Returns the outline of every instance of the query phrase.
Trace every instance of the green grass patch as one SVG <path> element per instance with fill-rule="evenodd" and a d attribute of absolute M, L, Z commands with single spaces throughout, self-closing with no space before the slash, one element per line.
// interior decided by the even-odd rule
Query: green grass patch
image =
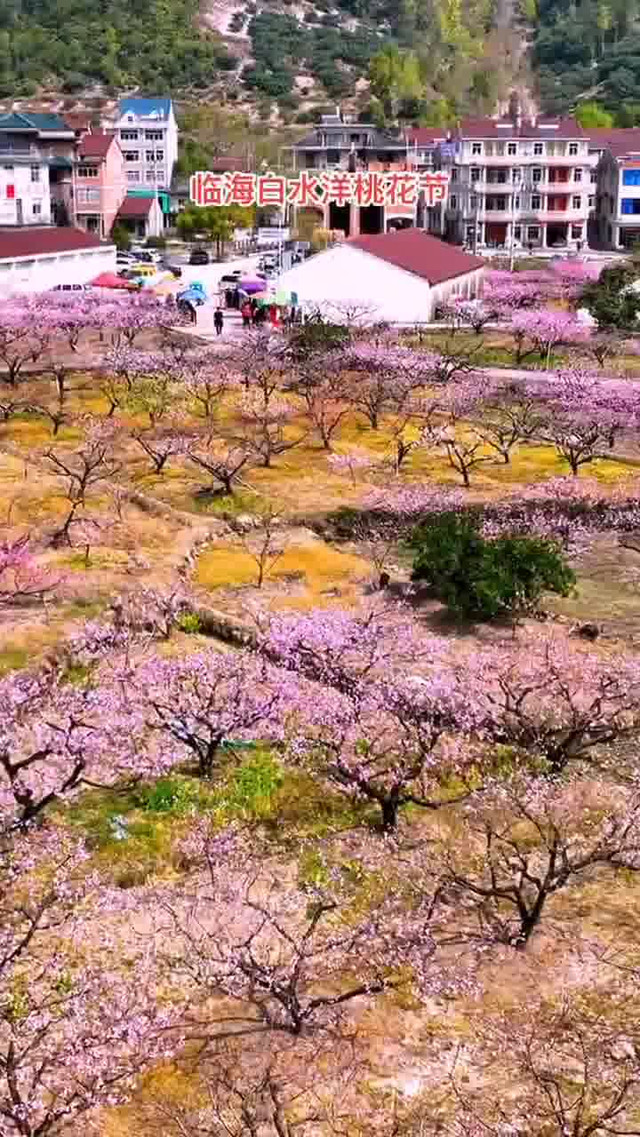
<path fill-rule="evenodd" d="M 373 821 L 377 818 L 375 811 L 328 787 L 304 772 L 288 770 L 270 750 L 257 748 L 242 760 L 228 763 L 216 784 L 206 783 L 194 777 L 178 773 L 122 790 L 88 790 L 68 805 L 60 805 L 57 811 L 71 827 L 80 830 L 94 852 L 94 864 L 113 878 L 119 887 L 130 887 L 142 883 L 154 876 L 170 874 L 185 868 L 177 843 L 188 829 L 189 819 L 195 816 L 209 816 L 215 828 L 222 829 L 235 821 L 263 826 L 268 836 L 280 843 L 296 842 L 305 838 L 320 837 Z"/>
<path fill-rule="evenodd" d="M 204 492 L 194 493 L 189 503 L 190 507 L 198 513 L 206 515 L 232 519 L 242 514 L 251 514 L 262 511 L 265 505 L 265 496 L 250 490 L 239 489 L 231 495 L 208 494 Z"/>
<path fill-rule="evenodd" d="M 0 677 L 1 677 L 13 671 L 22 669 L 27 666 L 31 658 L 31 653 L 26 647 L 8 646 L 0 651 Z"/>

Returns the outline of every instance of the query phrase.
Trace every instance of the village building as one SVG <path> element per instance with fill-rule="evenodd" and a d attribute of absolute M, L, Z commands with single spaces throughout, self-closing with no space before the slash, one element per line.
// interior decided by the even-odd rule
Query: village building
<path fill-rule="evenodd" d="M 145 197 L 128 194 L 124 199 L 116 216 L 116 222 L 128 230 L 134 238 L 139 239 L 162 235 L 164 223 L 162 211 L 158 197 Z"/>
<path fill-rule="evenodd" d="M 105 132 L 86 133 L 79 140 L 74 175 L 74 193 L 76 222 L 79 227 L 104 239 L 110 235 L 113 224 L 127 194 L 127 183 L 122 152 L 116 136 Z"/>
<path fill-rule="evenodd" d="M 46 227 L 28 227 L 0 230 L 0 297 L 6 297 L 15 293 L 28 293 L 43 292 L 58 286 L 87 284 L 102 272 L 116 272 L 116 246 L 101 242 L 97 235 L 73 228 L 50 226 Z"/>
<path fill-rule="evenodd" d="M 73 131 L 59 115 L 52 114 L 15 112 L 0 116 L 0 226 L 42 226 L 52 222 L 52 187 L 57 183 L 59 170 L 63 170 L 65 178 L 70 179 L 75 136 Z"/>
<path fill-rule="evenodd" d="M 593 211 L 595 190 L 591 176 L 594 160 L 589 151 L 589 133 L 570 118 L 556 119 L 545 117 L 529 121 L 516 114 L 513 118 L 464 120 L 453 131 L 416 128 L 407 132 L 408 143 L 417 154 L 429 152 L 436 155 L 436 164 L 449 173 L 449 189 L 444 228 L 446 238 L 474 249 L 534 248 L 538 250 L 580 250 L 587 246 L 589 214 Z"/>
<path fill-rule="evenodd" d="M 381 172 L 410 170 L 407 142 L 401 135 L 381 130 L 373 124 L 352 122 L 338 112 L 334 115 L 322 116 L 320 124 L 292 148 L 295 171 L 308 170 L 328 172 L 335 170 Z M 316 207 L 308 207 L 307 211 L 317 213 L 317 227 L 342 232 L 346 238 L 361 234 L 378 234 L 399 225 L 412 226 L 416 223 L 417 206 L 400 205 L 390 206 L 346 204 L 341 206 L 334 201 Z"/>
<path fill-rule="evenodd" d="M 330 309 L 332 304 L 358 305 L 367 310 L 368 318 L 399 324 L 429 323 L 433 319 L 436 308 L 453 297 L 474 298 L 480 293 L 485 262 L 443 242 L 422 230 L 411 228 L 375 235 L 363 235 L 337 244 L 283 273 L 279 280 L 279 289 L 295 293 L 300 303 L 308 309 Z"/>
<path fill-rule="evenodd" d="M 629 249 L 640 241 L 640 128 L 604 130 L 590 133 L 599 135 L 600 152 L 597 170 L 597 239 L 602 246 L 612 249 Z"/>

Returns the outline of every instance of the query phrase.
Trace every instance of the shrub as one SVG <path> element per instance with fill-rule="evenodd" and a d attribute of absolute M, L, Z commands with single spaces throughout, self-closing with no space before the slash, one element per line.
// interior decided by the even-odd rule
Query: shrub
<path fill-rule="evenodd" d="M 452 612 L 465 617 L 489 620 L 505 614 L 513 618 L 536 609 L 542 594 L 551 592 L 564 596 L 568 595 L 575 584 L 575 576 L 556 543 L 545 538 L 522 536 L 503 536 L 488 540 L 478 532 L 476 519 L 454 513 L 445 513 L 428 521 L 414 530 L 410 543 L 414 552 L 413 579 L 429 581 L 436 594 Z"/>
<path fill-rule="evenodd" d="M 582 294 L 580 302 L 591 314 L 601 329 L 612 328 L 626 329 L 634 327 L 640 313 L 640 294 L 629 287 L 638 277 L 638 268 L 628 262 L 604 268 L 597 280 L 587 285 Z"/>
<path fill-rule="evenodd" d="M 146 240 L 146 247 L 161 250 L 166 249 L 166 245 L 167 243 L 165 237 L 161 235 L 149 236 Z"/>
<path fill-rule="evenodd" d="M 124 252 L 128 251 L 131 246 L 131 235 L 127 229 L 123 226 L 115 223 L 111 231 L 111 238 L 117 249 Z"/>
<path fill-rule="evenodd" d="M 176 627 L 181 631 L 187 634 L 198 634 L 202 631 L 200 617 L 195 612 L 185 612 L 180 614 L 176 620 Z"/>

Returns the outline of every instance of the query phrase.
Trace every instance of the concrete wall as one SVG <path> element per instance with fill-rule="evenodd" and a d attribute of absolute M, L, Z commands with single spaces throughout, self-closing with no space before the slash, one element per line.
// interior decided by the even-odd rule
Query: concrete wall
<path fill-rule="evenodd" d="M 0 297 L 6 297 L 15 293 L 26 293 L 46 291 L 60 284 L 85 284 L 102 272 L 116 272 L 116 248 L 112 245 L 95 248 L 55 254 L 42 254 L 35 257 L 25 257 L 0 260 Z"/>

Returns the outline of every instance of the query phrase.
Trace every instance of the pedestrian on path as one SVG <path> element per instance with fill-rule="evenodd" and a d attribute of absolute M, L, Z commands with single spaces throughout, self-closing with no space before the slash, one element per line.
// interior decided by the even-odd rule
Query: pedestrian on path
<path fill-rule="evenodd" d="M 244 328 L 248 328 L 251 326 L 252 314 L 252 308 L 249 300 L 245 300 L 241 308 L 241 312 Z"/>
<path fill-rule="evenodd" d="M 197 314 L 195 306 L 188 300 L 180 299 L 177 304 L 178 309 L 181 314 L 190 321 L 190 323 L 195 325 L 197 322 Z"/>
<path fill-rule="evenodd" d="M 215 311 L 214 316 L 214 324 L 217 336 L 220 336 L 223 330 L 224 322 L 224 316 L 221 308 L 218 306 Z"/>

